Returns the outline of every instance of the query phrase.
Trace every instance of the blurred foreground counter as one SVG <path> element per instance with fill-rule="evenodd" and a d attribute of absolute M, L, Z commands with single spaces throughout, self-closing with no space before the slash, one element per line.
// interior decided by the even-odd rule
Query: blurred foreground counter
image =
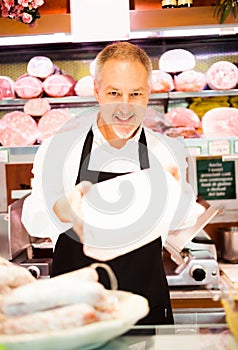
<path fill-rule="evenodd" d="M 231 333 L 226 324 L 216 325 L 211 324 L 209 325 L 202 325 L 190 324 L 188 325 L 162 326 L 150 327 L 135 327 L 128 333 L 112 341 L 99 349 L 104 350 L 123 350 L 127 349 L 134 350 L 152 350 L 165 349 L 188 350 L 195 349 L 197 350 L 202 349 L 221 350 L 219 349 L 238 350 L 238 344 L 235 338 Z"/>

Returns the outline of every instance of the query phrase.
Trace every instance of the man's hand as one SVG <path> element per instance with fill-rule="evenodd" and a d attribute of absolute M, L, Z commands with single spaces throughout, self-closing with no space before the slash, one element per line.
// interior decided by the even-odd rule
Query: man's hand
<path fill-rule="evenodd" d="M 73 224 L 73 228 L 76 233 L 79 237 L 81 242 L 83 243 L 83 222 L 81 206 L 83 195 L 89 191 L 93 183 L 87 181 L 83 181 L 75 186 L 73 190 L 62 196 L 57 199 L 53 207 L 53 209 L 58 218 L 63 222 L 70 222 Z"/>

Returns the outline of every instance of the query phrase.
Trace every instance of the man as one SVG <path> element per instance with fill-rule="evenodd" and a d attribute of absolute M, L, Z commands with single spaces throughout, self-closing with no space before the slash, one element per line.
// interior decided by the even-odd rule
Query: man
<path fill-rule="evenodd" d="M 50 237 L 55 244 L 52 276 L 60 274 L 89 265 L 98 260 L 85 254 L 84 245 L 84 224 L 82 206 L 84 196 L 92 191 L 92 186 L 128 174 L 140 173 L 153 168 L 155 163 L 159 164 L 159 169 L 163 169 L 165 175 L 164 179 L 171 177 L 171 181 L 179 183 L 181 189 L 185 180 L 185 161 L 183 157 L 178 162 L 172 149 L 175 141 L 165 142 L 162 135 L 158 135 L 143 127 L 143 119 L 149 99 L 151 74 L 151 61 L 145 52 L 137 46 L 126 42 L 119 42 L 108 45 L 98 54 L 96 61 L 94 91 L 100 109 L 91 127 L 86 130 L 63 131 L 41 145 L 36 155 L 33 169 L 34 177 L 32 193 L 25 201 L 23 209 L 22 221 L 29 233 L 34 236 L 45 237 Z M 146 324 L 173 324 L 173 317 L 170 302 L 169 291 L 162 261 L 162 240 L 163 232 L 157 232 L 157 237 L 145 244 L 106 261 L 112 268 L 118 280 L 119 289 L 142 295 L 148 299 L 150 307 L 150 314 L 139 323 Z M 100 280 L 106 287 L 110 287 L 106 276 L 101 271 Z M 176 153 L 180 154 L 183 149 L 180 143 L 176 142 Z M 157 202 L 162 210 L 166 203 L 157 198 Z M 158 183 L 163 180 L 158 175 Z M 123 232 L 128 232 L 125 224 Z M 151 198 L 154 191 L 152 187 Z"/>

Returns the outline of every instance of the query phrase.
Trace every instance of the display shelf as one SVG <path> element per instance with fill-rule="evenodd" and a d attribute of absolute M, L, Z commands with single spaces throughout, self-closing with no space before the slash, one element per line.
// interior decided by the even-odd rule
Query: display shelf
<path fill-rule="evenodd" d="M 238 89 L 232 89 L 230 90 L 204 90 L 197 92 L 181 92 L 177 91 L 158 93 L 152 93 L 149 98 L 150 102 L 153 102 L 161 100 L 168 100 L 185 99 L 197 97 L 205 98 L 207 97 L 234 96 L 238 95 Z M 54 98 L 45 96 L 50 104 L 54 105 L 65 106 L 78 106 L 93 105 L 97 104 L 96 99 L 92 96 L 87 97 L 73 96 L 62 97 Z M 6 109 L 14 107 L 22 107 L 29 100 L 25 99 L 15 98 L 17 99 L 4 99 L 0 100 L 0 109 Z"/>

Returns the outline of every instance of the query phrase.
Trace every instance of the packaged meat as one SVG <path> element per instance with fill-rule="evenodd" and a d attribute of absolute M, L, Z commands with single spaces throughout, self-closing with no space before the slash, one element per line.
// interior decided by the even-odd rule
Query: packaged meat
<path fill-rule="evenodd" d="M 202 126 L 203 132 L 206 137 L 214 138 L 221 137 L 230 137 L 238 135 L 238 109 L 231 107 L 217 107 L 219 108 L 214 108 L 205 113 L 202 119 Z"/>
<path fill-rule="evenodd" d="M 173 127 L 187 127 L 198 128 L 201 126 L 201 122 L 199 118 L 195 112 L 188 108 L 182 107 L 178 107 L 172 109 L 168 112 L 164 114 L 165 119 L 166 119 L 170 122 Z"/>
<path fill-rule="evenodd" d="M 235 64 L 232 63 L 227 61 L 219 61 L 211 65 L 207 72 L 207 83 L 210 88 L 216 90 L 227 90 L 232 89 L 236 87 L 238 83 L 238 69 Z"/>
<path fill-rule="evenodd" d="M 145 115 L 143 121 L 144 126 L 145 126 L 151 129 L 156 132 L 162 132 L 171 126 L 170 122 L 165 118 L 164 118 L 163 114 L 158 112 L 155 108 L 151 107 L 147 107 Z"/>
<path fill-rule="evenodd" d="M 63 126 L 71 119 L 71 115 L 68 109 L 51 109 L 43 115 L 40 119 L 38 123 L 39 139 L 41 141 L 43 141 L 53 135 L 62 130 L 63 130 Z"/>
<path fill-rule="evenodd" d="M 10 77 L 4 76 L 0 76 L 0 100 L 3 99 L 14 99 L 15 97 L 14 82 Z"/>
<path fill-rule="evenodd" d="M 176 91 L 189 92 L 194 92 L 203 90 L 206 86 L 206 75 L 203 73 L 193 70 L 189 70 L 182 72 L 179 74 L 174 76 L 174 86 Z"/>
<path fill-rule="evenodd" d="M 55 69 L 54 66 L 54 65 L 50 58 L 49 58 L 45 56 L 33 56 L 29 61 L 27 65 L 27 71 L 29 75 L 42 79 L 44 79 L 48 77 L 49 75 L 53 74 Z"/>
<path fill-rule="evenodd" d="M 81 96 L 87 97 L 88 96 L 93 96 L 94 94 L 94 80 L 92 76 L 90 74 L 89 76 L 81 77 L 83 78 L 79 79 L 74 88 L 76 95 Z"/>
<path fill-rule="evenodd" d="M 22 146 L 33 145 L 36 141 L 38 137 L 38 131 L 37 124 L 33 118 L 29 115 L 23 112 L 19 111 L 13 111 L 15 112 L 10 112 L 4 115 L 0 121 L 0 143 L 4 146 Z"/>
<path fill-rule="evenodd" d="M 43 85 L 43 89 L 46 94 L 47 95 L 51 97 L 58 97 L 71 96 L 75 95 L 74 89 L 76 82 L 73 78 L 68 75 L 62 74 L 52 74 L 44 80 Z"/>
<path fill-rule="evenodd" d="M 41 80 L 35 77 L 27 75 L 23 75 L 16 80 L 14 88 L 15 90 L 16 95 L 20 98 L 27 99 L 39 97 L 43 92 L 43 88 Z"/>
<path fill-rule="evenodd" d="M 159 92 L 168 92 L 173 90 L 174 89 L 174 85 L 172 76 L 168 73 L 164 72 L 161 70 L 152 70 L 152 87 L 151 91 L 152 93 Z"/>
<path fill-rule="evenodd" d="M 159 61 L 159 69 L 165 72 L 172 73 L 181 72 L 186 70 L 190 70 L 194 68 L 196 64 L 195 57 L 190 51 L 182 49 L 173 49 L 167 51 L 160 56 Z"/>

